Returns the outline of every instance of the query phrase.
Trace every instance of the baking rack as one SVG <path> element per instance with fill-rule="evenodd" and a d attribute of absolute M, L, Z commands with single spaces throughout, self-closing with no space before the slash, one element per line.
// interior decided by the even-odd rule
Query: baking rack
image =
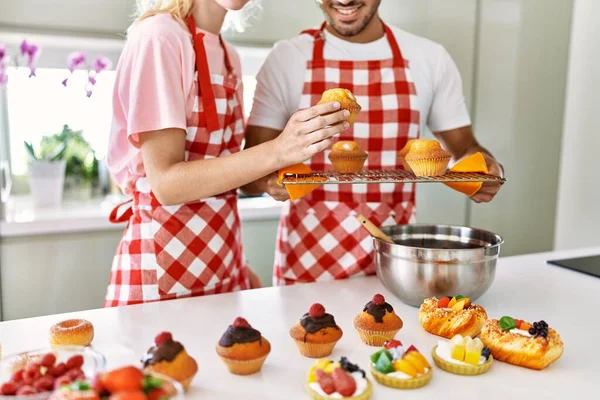
<path fill-rule="evenodd" d="M 410 172 L 403 170 L 363 170 L 358 173 L 350 174 L 341 174 L 333 171 L 315 172 L 308 174 L 302 174 L 286 173 L 283 178 L 282 183 L 286 185 L 311 184 L 369 184 L 392 183 L 437 183 L 458 182 L 494 182 L 503 184 L 506 179 L 481 173 L 465 172 L 448 172 L 442 176 L 430 177 L 418 177 Z"/>

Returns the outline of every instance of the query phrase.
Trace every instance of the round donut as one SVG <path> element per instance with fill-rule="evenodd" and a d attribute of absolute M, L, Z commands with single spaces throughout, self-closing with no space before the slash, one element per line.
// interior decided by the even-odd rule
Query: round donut
<path fill-rule="evenodd" d="M 94 328 L 91 322 L 83 319 L 69 319 L 53 325 L 50 329 L 50 343 L 54 345 L 68 345 L 89 346 L 93 340 L 94 336 Z"/>
<path fill-rule="evenodd" d="M 537 337 L 529 337 L 503 330 L 499 325 L 499 320 L 494 319 L 487 321 L 481 332 L 480 337 L 484 345 L 490 349 L 491 353 L 495 359 L 512 364 L 532 369 L 538 370 L 542 370 L 562 356 L 564 346 L 560 336 L 554 329 L 549 328 L 547 338 Z"/>
<path fill-rule="evenodd" d="M 475 337 L 479 334 L 487 319 L 487 314 L 484 308 L 479 305 L 471 304 L 468 309 L 457 311 L 447 308 L 441 308 L 437 306 L 438 302 L 438 298 L 434 297 L 423 300 L 424 301 L 420 308 L 418 316 L 421 324 L 427 332 L 450 339 L 456 335 Z"/>

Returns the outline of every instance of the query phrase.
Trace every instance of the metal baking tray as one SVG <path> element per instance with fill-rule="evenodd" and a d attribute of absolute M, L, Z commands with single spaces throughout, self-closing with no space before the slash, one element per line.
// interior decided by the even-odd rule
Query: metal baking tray
<path fill-rule="evenodd" d="M 418 177 L 410 172 L 403 170 L 364 170 L 354 174 L 342 174 L 332 171 L 314 172 L 310 174 L 300 174 L 286 173 L 283 178 L 282 183 L 286 185 L 311 184 L 369 184 L 392 183 L 426 183 L 467 182 L 496 182 L 502 184 L 506 181 L 506 179 L 481 173 L 463 172 L 448 172 L 442 176 L 430 177 Z"/>

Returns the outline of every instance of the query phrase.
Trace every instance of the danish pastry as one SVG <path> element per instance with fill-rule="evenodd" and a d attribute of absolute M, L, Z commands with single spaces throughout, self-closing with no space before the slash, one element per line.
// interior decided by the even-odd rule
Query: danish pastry
<path fill-rule="evenodd" d="M 468 298 L 461 296 L 439 298 L 438 300 L 436 297 L 425 299 L 419 310 L 419 320 L 424 329 L 428 332 L 436 335 L 450 339 L 456 335 L 469 336 L 473 338 L 479 334 L 487 319 L 487 314 L 485 310 L 482 306 L 470 303 Z"/>
<path fill-rule="evenodd" d="M 531 324 L 525 321 L 515 319 L 504 316 L 500 320 L 494 319 L 487 321 L 482 330 L 480 337 L 485 346 L 489 348 L 494 358 L 500 361 L 532 369 L 542 370 L 562 356 L 564 346 L 559 334 L 553 329 L 549 327 L 545 321 L 541 321 Z"/>

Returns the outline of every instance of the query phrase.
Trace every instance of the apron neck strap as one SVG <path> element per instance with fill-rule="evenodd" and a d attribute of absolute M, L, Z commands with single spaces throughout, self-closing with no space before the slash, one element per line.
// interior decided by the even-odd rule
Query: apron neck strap
<path fill-rule="evenodd" d="M 311 29 L 302 31 L 301 34 L 308 34 L 314 38 L 313 55 L 312 61 L 323 61 L 324 59 L 325 30 L 326 22 L 324 22 L 319 29 Z M 392 51 L 392 57 L 394 62 L 394 66 L 399 67 L 404 67 L 405 62 L 396 39 L 389 27 L 384 22 L 383 26 L 385 35 Z"/>
<path fill-rule="evenodd" d="M 190 31 L 195 54 L 195 65 L 198 75 L 199 87 L 199 91 L 198 95 L 202 97 L 202 103 L 205 115 L 206 126 L 209 132 L 215 131 L 219 129 L 218 115 L 216 107 L 216 103 L 211 81 L 206 52 L 203 39 L 205 35 L 201 32 L 197 32 L 194 18 L 191 14 L 187 19 L 187 26 Z"/>

